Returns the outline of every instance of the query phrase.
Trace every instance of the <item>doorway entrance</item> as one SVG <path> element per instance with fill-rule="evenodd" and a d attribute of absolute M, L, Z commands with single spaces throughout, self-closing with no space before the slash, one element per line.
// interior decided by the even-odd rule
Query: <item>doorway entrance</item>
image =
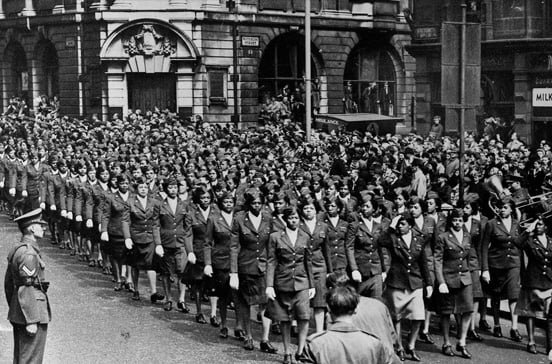
<path fill-rule="evenodd" d="M 152 74 L 138 73 L 127 73 L 128 104 L 129 108 L 134 110 L 139 109 L 143 111 L 153 111 L 156 106 L 160 110 L 168 109 L 172 112 L 176 112 L 176 75 L 173 73 L 156 73 Z"/>

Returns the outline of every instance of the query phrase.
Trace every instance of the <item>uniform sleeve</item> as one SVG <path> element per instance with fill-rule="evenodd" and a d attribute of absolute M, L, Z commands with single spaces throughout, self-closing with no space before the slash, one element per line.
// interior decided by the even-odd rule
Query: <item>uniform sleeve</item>
<path fill-rule="evenodd" d="M 210 217 L 207 221 L 206 232 L 206 236 L 204 242 L 203 241 L 204 259 L 205 265 L 212 265 L 211 255 L 212 249 L 214 245 L 214 223 L 213 221 Z"/>
<path fill-rule="evenodd" d="M 185 248 L 187 253 L 193 252 L 193 243 L 192 222 L 192 218 L 189 213 L 186 212 L 183 219 L 184 229 L 184 242 Z"/>
<path fill-rule="evenodd" d="M 103 206 L 102 212 L 101 227 L 102 233 L 107 231 L 110 218 L 111 214 L 111 198 L 107 198 L 104 203 Z"/>
<path fill-rule="evenodd" d="M 490 222 L 485 225 L 485 229 L 481 241 L 481 267 L 483 271 L 487 270 L 489 269 L 488 264 L 488 251 L 490 243 L 490 236 L 491 238 L 493 227 L 492 229 L 493 223 L 492 225 Z"/>
<path fill-rule="evenodd" d="M 231 236 L 230 245 L 230 273 L 238 273 L 238 256 L 240 251 L 239 234 L 240 227 L 239 224 L 239 218 L 235 218 L 232 224 Z"/>
<path fill-rule="evenodd" d="M 157 200 L 153 200 L 155 201 L 155 203 L 153 207 L 153 214 L 152 219 L 153 225 L 152 227 L 153 231 L 152 231 L 154 243 L 157 247 L 157 245 L 161 245 L 160 228 L 160 217 L 159 219 L 160 211 L 160 202 L 159 204 Z"/>
<path fill-rule="evenodd" d="M 437 239 L 434 252 L 434 266 L 436 278 L 439 284 L 446 283 L 444 278 L 443 269 L 443 258 L 445 246 L 445 243 L 440 235 Z"/>
<path fill-rule="evenodd" d="M 8 305 L 12 304 L 11 303 L 12 297 L 14 293 L 14 285 L 12 273 L 10 268 L 8 264 L 4 280 L 4 290 L 6 297 Z"/>
<path fill-rule="evenodd" d="M 327 269 L 327 273 L 333 273 L 333 268 L 332 264 L 330 247 L 329 236 L 328 231 L 326 226 L 326 231 L 325 238 L 322 242 L 322 250 L 326 264 Z"/>
<path fill-rule="evenodd" d="M 131 238 L 130 229 L 131 218 L 130 213 L 130 207 L 127 208 L 125 207 L 122 212 L 121 216 L 121 220 L 123 237 L 126 239 Z"/>
<path fill-rule="evenodd" d="M 345 239 L 345 247 L 348 264 L 351 271 L 359 270 L 358 268 L 355 257 L 354 247 L 354 243 L 358 229 L 358 222 L 354 221 L 349 223 Z"/>
<path fill-rule="evenodd" d="M 21 165 L 20 169 L 21 173 L 21 185 L 22 191 L 26 191 L 27 190 L 28 180 L 28 173 L 27 171 L 28 165 L 26 166 Z"/>
<path fill-rule="evenodd" d="M 38 274 L 40 267 L 38 256 L 34 253 L 27 250 L 27 252 L 22 254 L 16 263 L 18 268 L 18 272 L 25 284 L 18 288 L 18 300 L 24 317 L 27 324 L 31 324 L 40 322 L 40 313 L 36 302 L 35 289 L 32 285 Z"/>
<path fill-rule="evenodd" d="M 85 209 L 84 215 L 86 219 L 92 219 L 93 215 L 94 199 L 94 192 L 92 187 L 91 187 L 86 190 L 86 194 L 84 194 L 84 199 L 83 203 L 85 207 L 84 211 Z"/>
<path fill-rule="evenodd" d="M 274 235 L 278 233 L 274 233 L 270 235 L 268 242 L 267 260 L 266 283 L 267 287 L 274 287 L 274 276 L 277 263 L 276 250 L 276 245 L 277 243 Z"/>

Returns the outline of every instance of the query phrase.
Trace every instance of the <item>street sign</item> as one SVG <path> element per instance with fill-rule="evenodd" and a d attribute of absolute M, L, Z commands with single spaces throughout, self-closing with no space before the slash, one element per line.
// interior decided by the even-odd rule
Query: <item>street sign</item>
<path fill-rule="evenodd" d="M 552 88 L 534 88 L 532 94 L 532 106 L 535 107 L 552 107 Z"/>
<path fill-rule="evenodd" d="M 241 36 L 241 46 L 244 47 L 249 47 L 258 48 L 260 45 L 260 37 L 258 36 Z"/>

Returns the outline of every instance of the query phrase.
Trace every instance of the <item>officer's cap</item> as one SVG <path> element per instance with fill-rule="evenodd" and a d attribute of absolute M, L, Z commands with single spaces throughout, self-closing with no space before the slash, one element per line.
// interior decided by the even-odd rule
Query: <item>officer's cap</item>
<path fill-rule="evenodd" d="M 16 222 L 21 230 L 22 230 L 28 227 L 33 224 L 42 224 L 46 225 L 47 223 L 46 221 L 42 220 L 42 211 L 40 208 L 33 210 L 22 215 L 13 220 Z"/>

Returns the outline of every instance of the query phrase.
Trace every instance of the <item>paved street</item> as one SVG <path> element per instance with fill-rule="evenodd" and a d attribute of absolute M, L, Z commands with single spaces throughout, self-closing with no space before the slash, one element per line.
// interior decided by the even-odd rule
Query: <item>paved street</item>
<path fill-rule="evenodd" d="M 223 340 L 218 337 L 218 330 L 206 325 L 195 324 L 193 313 L 185 315 L 175 311 L 167 313 L 159 306 L 152 306 L 147 299 L 137 303 L 131 300 L 129 293 L 115 292 L 110 279 L 54 246 L 45 240 L 41 243 L 44 259 L 47 265 L 47 277 L 52 283 L 49 294 L 53 311 L 53 320 L 49 328 L 48 340 L 44 363 L 261 363 L 281 362 L 281 355 L 266 355 L 257 350 L 249 352 L 243 350 L 240 343 L 233 339 Z M 505 339 L 498 340 L 485 335 L 485 344 L 468 344 L 474 358 L 473 363 L 547 363 L 545 355 L 530 355 L 525 352 L 525 343 L 517 344 Z M 7 311 L 3 289 L 0 299 L 0 363 L 11 363 L 12 343 L 11 325 L 5 319 Z M 9 249 L 20 237 L 15 225 L 2 215 L 0 219 L 0 265 L 2 281 L 6 266 L 5 258 Z M 440 354 L 441 340 L 439 336 L 437 346 L 419 345 L 420 354 L 426 363 L 467 363 L 468 361 L 458 358 L 448 359 Z M 543 335 L 539 330 L 539 349 L 542 353 Z M 282 352 L 282 347 L 279 336 L 274 341 Z M 142 292 L 147 293 L 146 287 L 141 287 Z M 256 330 L 260 329 L 260 324 L 255 324 Z M 234 321 L 232 312 L 231 328 Z M 502 329 L 507 332 L 505 324 Z"/>

